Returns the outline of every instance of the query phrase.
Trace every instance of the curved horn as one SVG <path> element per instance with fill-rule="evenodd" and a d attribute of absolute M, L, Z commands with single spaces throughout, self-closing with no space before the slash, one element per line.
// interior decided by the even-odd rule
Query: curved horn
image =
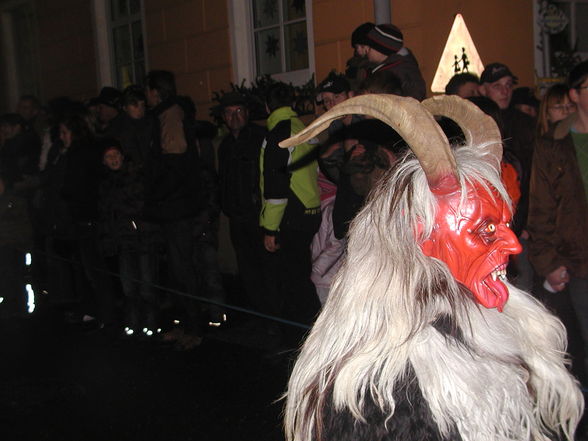
<path fill-rule="evenodd" d="M 455 176 L 456 164 L 447 139 L 441 129 L 432 116 L 417 100 L 409 97 L 402 97 L 391 95 L 375 95 L 371 94 L 351 98 L 337 105 L 317 119 L 305 129 L 294 136 L 280 143 L 280 147 L 289 147 L 297 145 L 311 138 L 328 127 L 331 121 L 348 114 L 359 114 L 371 116 L 385 122 L 398 132 L 407 143 L 418 159 L 426 175 L 431 188 L 436 188 L 444 177 Z"/>
<path fill-rule="evenodd" d="M 499 129 L 493 118 L 485 113 L 473 103 L 456 95 L 451 96 L 443 95 L 430 98 L 423 101 L 422 105 L 428 109 L 430 113 L 436 116 L 444 116 L 449 118 L 457 123 L 465 135 L 467 144 L 482 148 L 488 153 L 490 163 L 500 171 L 500 163 L 502 156 L 502 141 Z"/>

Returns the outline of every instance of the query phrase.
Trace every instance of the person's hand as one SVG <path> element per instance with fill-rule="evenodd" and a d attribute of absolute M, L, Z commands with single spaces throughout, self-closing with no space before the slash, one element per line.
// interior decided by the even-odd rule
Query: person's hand
<path fill-rule="evenodd" d="M 265 249 L 269 252 L 275 252 L 280 249 L 279 245 L 276 241 L 276 236 L 272 235 L 264 235 L 264 245 Z"/>
<path fill-rule="evenodd" d="M 546 280 L 553 289 L 554 291 L 558 292 L 564 290 L 566 285 L 569 281 L 570 277 L 566 267 L 565 266 L 561 266 L 546 276 Z"/>

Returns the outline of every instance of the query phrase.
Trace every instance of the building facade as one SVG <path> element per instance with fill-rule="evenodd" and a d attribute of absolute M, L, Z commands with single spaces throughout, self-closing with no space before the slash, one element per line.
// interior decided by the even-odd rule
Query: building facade
<path fill-rule="evenodd" d="M 230 83 L 251 82 L 258 74 L 268 73 L 279 79 L 299 84 L 308 81 L 313 74 L 319 82 L 332 68 L 343 72 L 347 60 L 351 57 L 350 34 L 356 26 L 374 18 L 376 0 L 4 0 L 0 0 L 0 54 L 4 62 L 0 74 L 0 108 L 2 112 L 12 110 L 20 94 L 35 94 L 45 101 L 53 97 L 66 95 L 80 100 L 95 96 L 102 86 L 111 85 L 121 87 L 142 79 L 148 69 L 166 69 L 176 73 L 179 93 L 191 96 L 201 111 L 198 117 L 207 118 L 214 91 L 230 89 Z M 406 44 L 416 56 L 429 89 L 456 13 L 463 15 L 483 63 L 500 61 L 510 66 L 523 86 L 536 84 L 537 40 L 540 36 L 536 29 L 537 0 L 470 0 L 390 0 L 391 21 L 403 31 Z"/>

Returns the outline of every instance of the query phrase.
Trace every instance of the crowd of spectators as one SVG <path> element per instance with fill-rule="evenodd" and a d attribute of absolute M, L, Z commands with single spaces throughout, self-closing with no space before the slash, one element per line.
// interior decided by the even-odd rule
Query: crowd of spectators
<path fill-rule="evenodd" d="M 32 285 L 70 306 L 66 319 L 129 337 L 154 337 L 187 351 L 199 345 L 206 326 L 221 327 L 227 319 L 226 294 L 217 259 L 218 213 L 226 215 L 245 302 L 254 311 L 309 326 L 328 297 L 329 286 L 345 254 L 347 229 L 375 183 L 407 150 L 399 135 L 383 123 L 353 114 L 332 122 L 325 136 L 284 150 L 277 145 L 305 127 L 293 108 L 293 87 L 282 83 L 271 84 L 266 94 L 267 120 L 260 124 L 250 121 L 248 99 L 235 91 L 222 96 L 220 104 L 224 136 L 217 136 L 217 126 L 196 119 L 196 109 L 190 98 L 177 95 L 173 72 L 151 71 L 143 87 L 131 86 L 122 91 L 105 86 L 97 97 L 83 104 L 66 98 L 53 99 L 45 108 L 34 96 L 22 96 L 17 111 L 0 117 L 0 259 L 2 292 L 22 292 L 27 252 L 33 254 Z M 532 87 L 516 87 L 518 79 L 505 64 L 488 63 L 480 77 L 468 72 L 457 74 L 447 83 L 446 93 L 468 99 L 496 120 L 504 139 L 503 179 L 515 206 L 512 227 L 524 248 L 508 268 L 514 284 L 536 295 L 558 313 L 568 328 L 573 359 L 584 361 L 588 339 L 588 296 L 587 205 L 588 173 L 588 65 L 583 62 L 571 72 L 567 84 L 554 84 L 538 99 Z M 354 53 L 344 73 L 332 72 L 317 85 L 317 114 L 356 95 L 375 93 L 425 99 L 425 84 L 415 57 L 406 46 L 400 29 L 391 24 L 363 23 L 350 35 Z M 277 348 L 297 346 L 301 334 L 268 322 L 263 330 L 276 336 Z M 465 142 L 464 135 L 451 120 L 439 122 L 454 143 Z M 6 296 L 4 310 L 22 310 L 26 296 Z M 573 363 L 577 375 L 584 379 L 584 362 Z M 168 310 L 173 310 L 181 325 L 170 326 Z"/>

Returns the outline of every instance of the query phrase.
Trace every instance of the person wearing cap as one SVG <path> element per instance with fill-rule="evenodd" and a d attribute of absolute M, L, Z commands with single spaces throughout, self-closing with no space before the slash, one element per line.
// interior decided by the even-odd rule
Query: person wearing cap
<path fill-rule="evenodd" d="M 381 24 L 375 26 L 367 32 L 365 42 L 369 48 L 366 54 L 367 59 L 377 65 L 371 70 L 371 74 L 381 71 L 388 70 L 392 72 L 401 80 L 402 86 L 402 95 L 412 97 L 418 100 L 423 100 L 426 95 L 426 86 L 416 59 L 410 50 L 404 46 L 403 35 L 399 28 L 391 24 Z"/>
<path fill-rule="evenodd" d="M 239 273 L 247 299 L 253 307 L 259 310 L 263 309 L 263 294 L 265 290 L 263 280 L 263 249 L 259 224 L 259 215 L 261 207 L 261 199 L 259 177 L 259 158 L 263 141 L 267 132 L 264 128 L 249 121 L 249 110 L 245 97 L 236 91 L 224 94 L 220 101 L 221 113 L 224 122 L 229 132 L 220 143 L 218 150 L 219 185 L 221 209 L 229 220 L 230 238 L 235 252 Z"/>
<path fill-rule="evenodd" d="M 311 244 L 312 266 L 311 279 L 315 286 L 321 305 L 326 302 L 331 282 L 340 266 L 345 248 L 345 241 L 335 237 L 333 226 L 333 210 L 337 193 L 341 166 L 345 157 L 344 146 L 349 126 L 353 122 L 358 121 L 359 115 L 349 115 L 343 118 L 331 122 L 328 129 L 329 137 L 320 148 L 319 158 L 320 168 L 318 178 L 320 194 L 322 220 L 318 231 L 315 235 Z M 327 111 L 354 95 L 345 76 L 332 71 L 318 86 L 317 101 L 321 102 Z"/>
<path fill-rule="evenodd" d="M 536 122 L 532 117 L 515 108 L 512 104 L 513 87 L 517 84 L 518 79 L 505 64 L 495 62 L 487 65 L 481 75 L 479 90 L 480 94 L 493 100 L 500 107 L 500 115 L 503 125 L 503 142 L 504 150 L 513 155 L 518 161 L 521 197 L 514 211 L 512 227 L 523 247 L 523 252 L 512 259 L 516 274 L 515 283 L 518 287 L 527 291 L 531 291 L 534 277 L 533 270 L 528 260 L 528 241 L 529 235 L 526 228 L 529 198 L 529 184 L 534 143 Z"/>
<path fill-rule="evenodd" d="M 354 49 L 355 55 L 362 57 L 366 57 L 369 47 L 367 40 L 367 36 L 368 32 L 372 30 L 375 26 L 375 24 L 371 22 L 367 22 L 360 25 L 352 32 L 351 39 L 351 44 Z"/>
<path fill-rule="evenodd" d="M 122 97 L 122 93 L 118 89 L 111 87 L 103 87 L 95 101 L 98 103 L 97 118 L 98 120 L 97 135 L 108 137 L 116 136 L 121 131 L 122 118 L 120 114 L 120 101 Z"/>
<path fill-rule="evenodd" d="M 369 48 L 366 43 L 366 34 L 376 25 L 370 22 L 366 22 L 356 28 L 351 35 L 351 47 L 353 48 L 354 52 L 353 56 L 347 60 L 346 65 L 345 75 L 352 85 L 354 90 L 369 74 L 373 66 L 366 57 Z"/>
<path fill-rule="evenodd" d="M 588 354 L 588 176 L 588 61 L 584 61 L 575 66 L 568 75 L 569 98 L 576 106 L 577 110 L 551 127 L 547 133 L 539 138 L 536 144 L 534 153 L 531 178 L 528 229 L 531 236 L 530 259 L 537 272 L 543 279 L 545 288 L 553 293 L 569 294 L 574 311 L 579 323 L 584 347 L 584 353 Z"/>
<path fill-rule="evenodd" d="M 331 72 L 319 85 L 317 89 L 318 91 L 317 100 L 323 104 L 326 110 L 330 110 L 334 106 L 344 101 L 350 97 L 351 86 L 345 76 Z"/>
<path fill-rule="evenodd" d="M 503 110 L 507 109 L 510 105 L 512 97 L 514 85 L 518 83 L 518 78 L 514 76 L 508 67 L 501 63 L 492 63 L 486 66 L 480 78 L 480 84 L 479 89 L 480 95 L 488 97 L 497 103 L 499 108 Z"/>
<path fill-rule="evenodd" d="M 152 120 L 146 117 L 146 98 L 143 89 L 136 85 L 132 85 L 124 89 L 120 102 L 123 112 L 121 112 L 121 122 L 117 131 L 113 135 L 121 144 L 125 157 L 131 160 L 135 166 L 140 167 L 145 163 L 149 154 L 149 147 L 151 139 L 152 124 Z"/>

